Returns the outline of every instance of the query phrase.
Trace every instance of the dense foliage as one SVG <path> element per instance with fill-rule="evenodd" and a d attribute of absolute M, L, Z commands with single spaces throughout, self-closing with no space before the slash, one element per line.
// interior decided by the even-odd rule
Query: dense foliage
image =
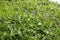
<path fill-rule="evenodd" d="M 59 5 L 55 3 L 51 3 L 47 0 L 0 0 L 0 40 L 60 40 L 60 5 Z"/>

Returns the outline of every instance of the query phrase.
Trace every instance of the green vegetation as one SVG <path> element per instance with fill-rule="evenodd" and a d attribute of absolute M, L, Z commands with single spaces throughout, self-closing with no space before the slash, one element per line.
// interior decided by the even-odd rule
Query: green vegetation
<path fill-rule="evenodd" d="M 60 5 L 59 5 L 55 3 L 51 3 L 47 0 L 0 0 L 0 40 L 60 40 Z"/>

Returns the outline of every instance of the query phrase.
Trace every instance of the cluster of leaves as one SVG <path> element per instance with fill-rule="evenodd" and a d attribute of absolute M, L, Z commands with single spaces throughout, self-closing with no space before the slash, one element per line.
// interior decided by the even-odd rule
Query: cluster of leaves
<path fill-rule="evenodd" d="M 59 40 L 60 38 L 60 30 L 59 32 L 60 28 L 60 13 L 59 15 L 60 11 L 60 6 L 55 3 L 51 3 L 47 0 L 1 0 L 0 3 L 0 40 Z"/>

